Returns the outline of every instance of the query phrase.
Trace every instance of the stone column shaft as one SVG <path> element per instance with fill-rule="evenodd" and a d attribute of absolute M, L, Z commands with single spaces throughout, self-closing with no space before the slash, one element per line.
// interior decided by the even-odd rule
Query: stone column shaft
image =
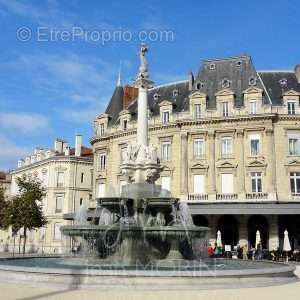
<path fill-rule="evenodd" d="M 147 146 L 148 144 L 148 114 L 147 93 L 147 88 L 143 87 L 144 86 L 139 86 L 138 101 L 138 112 L 137 133 L 137 144 L 140 145 Z"/>

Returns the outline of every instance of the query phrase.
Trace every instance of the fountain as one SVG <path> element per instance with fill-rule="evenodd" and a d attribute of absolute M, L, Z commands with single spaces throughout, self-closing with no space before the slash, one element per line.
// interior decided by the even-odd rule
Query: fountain
<path fill-rule="evenodd" d="M 97 252 L 99 257 L 111 258 L 115 262 L 132 265 L 139 263 L 144 265 L 163 259 L 167 261 L 173 259 L 192 258 L 196 255 L 193 250 L 193 241 L 201 239 L 204 241 L 208 240 L 208 228 L 194 226 L 188 207 L 175 198 L 169 192 L 154 183 L 159 177 L 161 167 L 158 158 L 156 146 L 148 143 L 147 90 L 153 83 L 149 80 L 146 56 L 148 49 L 143 44 L 140 50 L 140 66 L 135 85 L 138 89 L 138 112 L 137 137 L 136 144 L 128 144 L 125 158 L 120 170 L 128 183 L 122 187 L 121 197 L 105 197 L 97 199 L 98 209 L 105 210 L 109 217 L 109 222 L 104 221 L 105 214 L 91 218 L 91 224 L 87 225 L 86 220 L 81 224 L 63 226 L 61 230 L 63 234 L 72 237 L 80 237 L 93 248 L 92 254 Z"/>
<path fill-rule="evenodd" d="M 157 156 L 157 148 L 148 142 L 147 101 L 147 90 L 153 84 L 149 79 L 146 57 L 147 47 L 142 45 L 140 52 L 141 63 L 135 85 L 138 89 L 138 112 L 137 139 L 135 144 L 128 143 L 125 160 L 121 166 L 121 171 L 127 182 L 119 196 L 112 192 L 104 197 L 97 199 L 97 208 L 92 212 L 82 205 L 74 217 L 74 224 L 61 227 L 61 232 L 77 241 L 79 251 L 77 255 L 60 257 L 40 257 L 0 259 L 0 282 L 28 282 L 32 284 L 56 285 L 74 287 L 120 288 L 149 289 L 194 289 L 262 286 L 288 283 L 297 280 L 294 274 L 295 266 L 279 263 L 218 259 L 210 259 L 206 257 L 209 228 L 194 226 L 187 204 L 174 197 L 160 186 L 155 184 L 162 169 Z"/>

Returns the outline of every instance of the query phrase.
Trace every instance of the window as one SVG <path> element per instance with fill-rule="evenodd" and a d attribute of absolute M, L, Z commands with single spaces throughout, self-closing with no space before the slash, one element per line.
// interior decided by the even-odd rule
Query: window
<path fill-rule="evenodd" d="M 293 115 L 296 114 L 296 102 L 294 101 L 288 101 L 287 104 L 288 109 L 288 113 L 289 115 Z"/>
<path fill-rule="evenodd" d="M 222 105 L 223 116 L 226 117 L 229 115 L 229 103 L 227 102 L 223 102 Z"/>
<path fill-rule="evenodd" d="M 56 195 L 56 208 L 55 212 L 57 213 L 61 213 L 63 208 L 63 195 Z"/>
<path fill-rule="evenodd" d="M 54 226 L 54 240 L 61 240 L 61 233 L 60 228 L 61 224 L 59 223 L 55 223 Z"/>
<path fill-rule="evenodd" d="M 81 173 L 81 183 L 85 182 L 84 181 L 84 173 Z"/>
<path fill-rule="evenodd" d="M 173 91 L 173 97 L 177 97 L 179 95 L 179 91 L 176 89 L 174 90 Z"/>
<path fill-rule="evenodd" d="M 258 135 L 251 135 L 250 138 L 250 155 L 253 156 L 258 156 L 260 151 L 260 136 Z"/>
<path fill-rule="evenodd" d="M 104 153 L 100 153 L 99 156 L 99 170 L 101 171 L 105 170 L 106 166 L 106 154 Z"/>
<path fill-rule="evenodd" d="M 294 194 L 299 194 L 300 192 L 300 172 L 291 172 L 290 175 L 290 179 L 291 193 Z"/>
<path fill-rule="evenodd" d="M 64 172 L 57 172 L 57 187 L 63 187 L 64 185 Z"/>
<path fill-rule="evenodd" d="M 123 130 L 127 130 L 128 121 L 127 120 L 123 120 Z"/>
<path fill-rule="evenodd" d="M 204 140 L 202 139 L 195 139 L 194 142 L 194 159 L 202 159 L 204 155 Z"/>
<path fill-rule="evenodd" d="M 289 137 L 289 155 L 300 155 L 300 137 Z"/>
<path fill-rule="evenodd" d="M 232 194 L 233 192 L 233 174 L 221 174 L 221 186 L 222 194 Z"/>
<path fill-rule="evenodd" d="M 104 135 L 105 131 L 105 128 L 104 123 L 100 123 L 99 126 L 99 134 L 100 136 Z"/>
<path fill-rule="evenodd" d="M 194 182 L 194 194 L 203 194 L 205 193 L 204 188 L 204 175 L 195 175 L 193 176 Z"/>
<path fill-rule="evenodd" d="M 162 176 L 161 179 L 161 185 L 162 189 L 170 191 L 170 177 L 168 176 Z"/>
<path fill-rule="evenodd" d="M 261 193 L 262 191 L 262 180 L 261 173 L 254 172 L 256 173 L 251 173 L 251 189 L 252 193 Z"/>
<path fill-rule="evenodd" d="M 256 114 L 257 112 L 257 101 L 255 100 L 251 100 L 249 103 L 249 108 L 250 114 Z"/>
<path fill-rule="evenodd" d="M 232 138 L 230 137 L 226 137 L 222 138 L 222 150 L 221 148 L 222 153 L 222 157 L 227 157 L 232 155 Z"/>
<path fill-rule="evenodd" d="M 167 110 L 166 112 L 162 112 L 162 123 L 165 124 L 169 123 L 170 118 L 170 114 Z"/>
<path fill-rule="evenodd" d="M 195 104 L 194 107 L 194 116 L 196 120 L 197 118 L 197 120 L 201 118 L 201 104 Z"/>
<path fill-rule="evenodd" d="M 169 161 L 171 158 L 171 143 L 169 142 L 165 142 L 161 144 L 161 160 L 164 161 Z"/>
<path fill-rule="evenodd" d="M 80 207 L 83 203 L 83 198 L 80 198 L 79 205 L 80 203 Z"/>
<path fill-rule="evenodd" d="M 97 191 L 98 197 L 104 197 L 105 195 L 106 188 L 105 183 L 99 183 L 98 186 L 98 193 Z"/>

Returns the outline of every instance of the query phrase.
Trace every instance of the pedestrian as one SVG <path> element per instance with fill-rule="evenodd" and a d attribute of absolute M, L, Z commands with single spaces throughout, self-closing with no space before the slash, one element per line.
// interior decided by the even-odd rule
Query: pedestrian
<path fill-rule="evenodd" d="M 214 250 L 211 244 L 208 246 L 208 256 L 212 258 L 213 256 L 214 258 Z"/>
<path fill-rule="evenodd" d="M 243 260 L 248 260 L 248 247 L 247 242 L 242 248 L 242 252 Z"/>

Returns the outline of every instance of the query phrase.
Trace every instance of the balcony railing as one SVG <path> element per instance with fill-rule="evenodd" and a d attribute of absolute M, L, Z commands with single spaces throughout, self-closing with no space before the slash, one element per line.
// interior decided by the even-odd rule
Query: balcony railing
<path fill-rule="evenodd" d="M 268 200 L 268 193 L 265 193 L 260 192 L 256 193 L 246 193 L 246 200 Z"/>
<path fill-rule="evenodd" d="M 300 193 L 292 193 L 291 195 L 291 199 L 294 201 L 300 201 Z"/>
<path fill-rule="evenodd" d="M 216 200 L 236 200 L 238 199 L 238 195 L 236 194 L 216 194 Z"/>
<path fill-rule="evenodd" d="M 188 200 L 191 201 L 204 201 L 208 200 L 208 195 L 206 194 L 189 194 L 188 196 Z"/>

